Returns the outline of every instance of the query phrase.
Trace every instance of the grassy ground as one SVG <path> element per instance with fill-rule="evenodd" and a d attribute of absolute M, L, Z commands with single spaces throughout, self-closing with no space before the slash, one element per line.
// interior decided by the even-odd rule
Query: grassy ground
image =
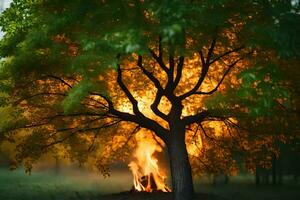
<path fill-rule="evenodd" d="M 167 200 L 171 199 L 171 194 L 163 194 L 159 193 L 149 194 L 140 194 L 125 192 L 129 191 L 132 185 L 131 174 L 122 172 L 114 172 L 110 178 L 104 179 L 98 175 L 80 171 L 68 171 L 58 175 L 52 172 L 35 172 L 29 176 L 24 174 L 23 170 L 11 171 L 4 169 L 0 169 L 0 200 L 30 200 L 34 199 L 45 200 L 97 200 L 146 200 Z M 251 182 L 254 180 L 245 178 L 241 180 L 236 178 L 228 185 L 220 185 L 212 187 L 210 184 L 196 183 L 195 186 L 197 193 L 197 200 L 220 200 L 224 199 L 237 200 L 300 200 L 300 185 L 289 184 L 279 187 L 266 186 L 257 188 Z M 108 194 L 115 193 L 112 195 Z"/>
<path fill-rule="evenodd" d="M 106 179 L 98 175 L 85 172 L 80 173 L 77 171 L 66 172 L 58 175 L 53 172 L 34 172 L 30 175 L 26 175 L 22 170 L 11 171 L 4 169 L 0 169 L 0 200 L 29 200 L 33 199 L 50 200 L 60 200 L 77 199 L 83 200 L 98 197 L 103 194 L 112 193 L 118 193 L 121 191 L 125 191 L 130 189 L 131 183 L 125 184 L 124 180 L 131 180 L 130 174 L 116 173 L 110 178 Z"/>

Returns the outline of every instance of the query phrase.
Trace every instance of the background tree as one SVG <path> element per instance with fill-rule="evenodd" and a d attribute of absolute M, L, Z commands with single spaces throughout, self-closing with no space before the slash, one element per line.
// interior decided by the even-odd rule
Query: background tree
<path fill-rule="evenodd" d="M 18 114 L 11 123 L 1 129 L 7 139 L 22 128 L 31 130 L 22 138 L 18 148 L 17 161 L 22 162 L 30 168 L 32 162 L 48 151 L 58 151 L 61 144 L 67 146 L 66 150 L 81 162 L 85 162 L 88 158 L 83 156 L 87 149 L 92 149 L 99 134 L 105 129 L 108 136 L 115 131 L 115 125 L 126 122 L 124 126 L 134 131 L 127 132 L 128 137 L 138 129 L 142 128 L 150 130 L 166 144 L 169 154 L 173 188 L 176 200 L 187 200 L 192 198 L 193 194 L 192 174 L 185 141 L 186 133 L 190 126 L 197 124 L 202 126 L 206 121 L 226 119 L 243 116 L 255 118 L 273 116 L 274 102 L 280 99 L 283 103 L 287 101 L 288 95 L 280 84 L 281 80 L 272 75 L 281 56 L 298 59 L 300 53 L 295 50 L 299 47 L 298 30 L 296 25 L 299 21 L 299 5 L 286 1 L 248 1 L 239 2 L 231 0 L 213 1 L 140 1 L 136 0 L 120 1 L 77 0 L 73 1 L 39 0 L 33 1 L 15 0 L 10 7 L 1 17 L 1 25 L 6 33 L 0 47 L 2 57 L 5 57 L 1 69 L 2 82 L 1 89 L 8 92 Z M 214 96 L 210 103 L 189 110 L 189 105 L 198 96 L 209 96 L 220 90 L 229 91 L 231 87 L 239 87 L 238 92 L 232 93 L 228 97 Z M 156 117 L 148 117 L 141 109 L 138 97 L 149 88 L 155 94 L 154 99 L 149 107 Z M 241 74 L 241 85 L 228 83 L 223 85 L 228 75 L 235 67 L 239 70 L 250 69 Z M 197 71 L 191 70 L 197 77 L 193 83 L 187 83 L 183 71 L 189 69 L 191 58 L 198 59 Z M 130 109 L 121 109 L 120 102 L 126 97 Z M 170 108 L 164 113 L 160 107 L 162 101 L 167 101 Z M 137 73 L 125 73 L 134 67 L 144 78 L 137 77 Z M 204 86 L 214 76 L 211 86 Z M 97 158 L 98 152 L 94 151 L 93 156 Z M 136 85 L 132 89 L 127 85 Z M 117 87 L 116 91 L 110 90 Z"/>

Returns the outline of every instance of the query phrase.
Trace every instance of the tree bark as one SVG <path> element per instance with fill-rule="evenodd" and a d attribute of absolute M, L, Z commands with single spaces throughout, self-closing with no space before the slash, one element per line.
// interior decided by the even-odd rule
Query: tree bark
<path fill-rule="evenodd" d="M 255 178 L 256 187 L 257 186 L 259 186 L 261 181 L 260 180 L 260 174 L 259 167 L 260 166 L 256 165 Z"/>
<path fill-rule="evenodd" d="M 225 175 L 224 184 L 227 185 L 229 184 L 229 176 L 227 175 Z"/>
<path fill-rule="evenodd" d="M 277 156 L 274 154 L 272 158 L 272 184 L 275 185 L 277 184 Z"/>
<path fill-rule="evenodd" d="M 174 194 L 174 200 L 189 200 L 193 199 L 194 191 L 193 185 L 191 168 L 186 147 L 185 140 L 185 131 L 183 127 L 179 128 L 177 127 L 173 129 L 171 127 L 171 132 L 169 140 L 167 144 L 170 162 L 170 166 L 172 179 L 172 186 Z"/>
<path fill-rule="evenodd" d="M 269 170 L 265 169 L 263 169 L 263 182 L 265 185 L 269 185 L 270 181 L 269 176 Z"/>

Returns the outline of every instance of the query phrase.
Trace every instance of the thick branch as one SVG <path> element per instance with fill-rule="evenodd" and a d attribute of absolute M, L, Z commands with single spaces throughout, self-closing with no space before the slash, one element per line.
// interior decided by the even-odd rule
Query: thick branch
<path fill-rule="evenodd" d="M 141 127 L 146 128 L 155 132 L 157 136 L 161 138 L 164 142 L 166 142 L 168 138 L 168 131 L 155 121 L 146 117 L 143 115 L 138 116 L 128 113 L 123 112 L 118 110 L 114 108 L 113 102 L 107 97 L 101 94 L 97 94 L 100 96 L 106 101 L 109 106 L 109 110 L 108 112 L 124 121 L 128 121 L 133 122 L 140 125 Z"/>
<path fill-rule="evenodd" d="M 199 52 L 200 57 L 202 66 L 201 73 L 201 74 L 195 86 L 188 92 L 180 96 L 179 98 L 182 100 L 190 96 L 195 93 L 199 89 L 203 82 L 208 72 L 210 65 L 210 60 L 212 56 L 216 43 L 217 38 L 214 38 L 209 49 L 207 54 L 206 59 L 205 59 L 202 51 L 199 51 Z"/>
<path fill-rule="evenodd" d="M 138 106 L 138 102 L 133 96 L 129 90 L 124 83 L 122 79 L 122 71 L 120 66 L 118 63 L 117 68 L 118 75 L 117 78 L 117 82 L 131 103 L 133 107 L 133 112 L 137 115 L 142 115 L 142 114 L 139 110 Z"/>
<path fill-rule="evenodd" d="M 152 105 L 150 106 L 152 111 L 158 116 L 165 120 L 168 120 L 168 116 L 162 112 L 158 109 L 159 104 L 163 95 L 163 92 L 161 91 L 157 91 L 155 98 L 155 99 Z"/>
<path fill-rule="evenodd" d="M 173 84 L 174 77 L 174 73 L 175 63 L 174 56 L 175 55 L 171 54 L 169 56 L 169 67 L 168 80 L 169 84 Z"/>
<path fill-rule="evenodd" d="M 208 72 L 209 68 L 210 65 L 206 62 L 203 54 L 201 50 L 199 53 L 201 61 L 202 66 L 201 73 L 201 74 L 195 86 L 188 92 L 180 96 L 179 98 L 182 100 L 194 94 L 199 89 L 205 78 Z"/>
<path fill-rule="evenodd" d="M 211 59 L 216 43 L 216 38 L 214 38 L 208 51 L 208 53 L 206 58 L 206 62 L 209 66 L 210 60 Z"/>
<path fill-rule="evenodd" d="M 142 56 L 139 55 L 138 58 L 137 66 L 138 64 L 138 66 L 142 71 L 153 83 L 157 89 L 157 90 L 161 90 L 162 91 L 163 89 L 159 81 L 153 74 L 154 73 L 149 72 L 143 65 L 143 60 Z"/>
<path fill-rule="evenodd" d="M 158 56 L 152 49 L 149 49 L 150 52 L 152 56 L 164 71 L 168 74 L 169 72 L 169 70 L 165 64 L 164 64 L 162 56 Z"/>
<path fill-rule="evenodd" d="M 131 115 L 131 114 L 118 111 L 112 107 L 109 108 L 109 112 L 116 115 L 117 116 L 128 121 L 134 122 L 138 124 L 155 132 L 160 137 L 164 140 L 166 139 L 166 130 L 155 121 L 150 119 L 146 117 L 139 111 L 138 107 L 138 103 L 137 101 L 130 92 L 122 80 L 122 71 L 120 67 L 120 65 L 118 65 L 118 73 L 117 82 L 132 104 L 133 106 L 133 111 L 135 115 Z M 112 101 L 110 104 L 112 105 Z"/>
<path fill-rule="evenodd" d="M 203 111 L 194 115 L 184 117 L 182 120 L 185 126 L 187 126 L 194 123 L 198 123 L 203 121 L 203 120 L 209 116 L 209 115 L 208 111 Z"/>
<path fill-rule="evenodd" d="M 142 62 L 142 56 L 139 55 L 137 64 L 145 75 L 153 82 L 157 90 L 156 96 L 154 101 L 152 105 L 151 106 L 152 111 L 158 116 L 162 118 L 163 119 L 167 120 L 167 116 L 162 112 L 158 109 L 158 106 L 162 97 L 164 93 L 164 91 L 159 81 L 152 73 L 145 69 Z"/>
<path fill-rule="evenodd" d="M 184 64 L 184 59 L 186 59 L 182 56 L 180 56 L 179 59 L 179 61 L 176 68 L 176 76 L 174 81 L 173 90 L 175 90 L 175 89 L 179 83 L 182 75 L 183 66 Z"/>

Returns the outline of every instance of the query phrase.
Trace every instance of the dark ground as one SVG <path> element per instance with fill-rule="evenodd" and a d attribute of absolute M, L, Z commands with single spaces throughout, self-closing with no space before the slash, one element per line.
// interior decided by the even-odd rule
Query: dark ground
<path fill-rule="evenodd" d="M 128 192 L 124 192 L 122 193 L 104 196 L 98 199 L 105 200 L 172 200 L 172 194 L 170 193 L 163 193 L 159 192 L 149 193 L 141 193 L 143 192 L 136 193 Z M 195 200 L 225 200 L 227 199 L 211 194 L 198 194 L 195 196 Z"/>
<path fill-rule="evenodd" d="M 112 178 L 104 179 L 94 174 L 82 172 L 83 171 L 61 174 L 54 174 L 50 172 L 34 172 L 31 176 L 25 175 L 23 170 L 11 171 L 0 168 L 0 200 L 171 200 L 173 194 L 158 193 L 145 193 L 123 192 L 121 191 L 129 191 L 132 186 L 132 177 L 130 173 L 118 172 L 112 174 Z M 196 195 L 195 200 L 300 200 L 300 184 L 291 183 L 287 183 L 282 186 L 267 186 L 255 187 L 254 180 L 246 176 L 240 176 L 240 178 L 231 179 L 229 185 L 220 184 L 213 186 L 208 182 L 200 182 L 195 184 Z"/>

